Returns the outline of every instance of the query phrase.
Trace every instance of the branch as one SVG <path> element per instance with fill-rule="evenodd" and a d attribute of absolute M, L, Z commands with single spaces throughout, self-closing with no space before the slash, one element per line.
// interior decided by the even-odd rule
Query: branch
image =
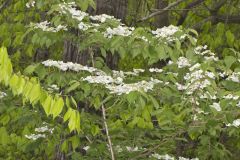
<path fill-rule="evenodd" d="M 149 15 L 145 17 L 138 21 L 144 21 L 149 19 L 155 16 L 162 14 L 166 12 L 171 8 L 176 6 L 182 2 L 186 1 L 188 0 L 179 0 L 177 1 L 172 3 L 167 6 L 166 8 L 158 10 L 157 11 L 152 13 Z"/>
<path fill-rule="evenodd" d="M 199 5 L 206 0 L 197 0 L 193 2 L 188 4 L 184 9 L 185 9 L 182 13 L 180 19 L 178 21 L 177 25 L 182 25 L 186 18 L 188 14 L 189 10 L 190 9 Z"/>
<path fill-rule="evenodd" d="M 213 23 L 214 24 L 221 22 L 225 23 L 227 19 L 227 23 L 230 24 L 230 23 L 235 24 L 240 24 L 240 15 L 234 15 L 230 16 L 226 15 L 214 15 L 216 16 L 212 16 L 205 18 L 207 19 L 204 19 L 198 23 L 193 26 L 194 29 L 199 30 L 203 24 L 204 24 L 209 21 Z"/>
<path fill-rule="evenodd" d="M 109 136 L 109 131 L 108 126 L 106 120 L 106 114 L 104 106 L 102 104 L 102 110 L 103 120 L 104 124 L 107 137 L 108 140 L 108 144 L 110 149 L 111 155 L 111 159 L 114 160 L 115 160 L 113 149 L 110 134 Z"/>
<path fill-rule="evenodd" d="M 234 15 L 230 16 L 226 15 L 217 15 L 215 16 L 215 20 L 218 24 L 218 22 L 226 22 L 227 19 L 227 23 L 231 23 L 240 24 L 240 15 Z"/>

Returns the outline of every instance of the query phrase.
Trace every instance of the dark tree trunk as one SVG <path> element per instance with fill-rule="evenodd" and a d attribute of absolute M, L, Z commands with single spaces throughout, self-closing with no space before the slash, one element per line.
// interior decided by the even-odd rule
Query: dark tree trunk
<path fill-rule="evenodd" d="M 127 0 L 96 0 L 96 6 L 97 4 L 96 10 L 95 12 L 89 11 L 93 14 L 98 14 L 96 15 L 102 14 L 106 14 L 114 16 L 114 17 L 122 20 L 123 23 L 125 19 L 127 14 Z M 64 61 L 69 61 L 79 63 L 85 65 L 89 65 L 90 59 L 91 57 L 88 50 L 80 52 L 77 46 L 73 44 L 74 43 L 70 40 L 66 40 L 64 43 L 64 47 L 63 58 Z M 106 58 L 105 61 L 108 67 L 112 69 L 116 69 L 117 67 L 118 62 L 119 58 L 117 54 L 113 55 L 110 53 L 108 53 Z M 96 53 L 93 54 L 98 55 L 100 54 L 95 52 Z M 96 51 L 99 49 L 93 49 Z M 76 35 L 78 34 L 77 32 Z"/>
<path fill-rule="evenodd" d="M 170 25 L 169 24 L 169 18 L 168 14 L 170 13 L 166 12 L 157 16 L 156 17 L 154 25 L 159 28 L 166 26 Z M 158 9 L 162 9 L 168 6 L 168 2 L 165 0 L 156 0 L 156 8 Z"/>

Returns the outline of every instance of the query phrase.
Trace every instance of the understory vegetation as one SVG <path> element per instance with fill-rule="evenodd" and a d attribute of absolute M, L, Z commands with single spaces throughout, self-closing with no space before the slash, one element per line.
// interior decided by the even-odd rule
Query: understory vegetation
<path fill-rule="evenodd" d="M 0 3 L 0 159 L 7 160 L 17 159 L 22 160 L 87 160 L 124 159 L 139 160 L 143 159 L 184 160 L 238 160 L 240 153 L 240 41 L 239 37 L 240 19 L 240 1 L 214 0 L 128 0 L 115 0 L 111 1 L 99 0 L 50 0 L 7 0 Z"/>

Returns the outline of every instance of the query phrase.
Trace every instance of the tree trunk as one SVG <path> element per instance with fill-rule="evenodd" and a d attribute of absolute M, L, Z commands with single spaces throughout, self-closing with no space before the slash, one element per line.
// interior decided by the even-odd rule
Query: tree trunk
<path fill-rule="evenodd" d="M 157 16 L 156 16 L 154 25 L 159 28 L 166 26 L 170 25 L 169 24 L 169 15 L 168 17 L 169 12 L 164 12 L 166 13 L 161 14 Z M 165 0 L 156 0 L 156 8 L 158 9 L 162 9 L 168 6 L 168 2 Z"/>
<path fill-rule="evenodd" d="M 96 11 L 92 13 L 97 15 L 102 14 L 106 14 L 114 16 L 114 17 L 122 20 L 122 22 L 124 22 L 127 14 L 127 0 L 96 0 L 96 5 L 97 3 Z M 89 51 L 83 51 L 81 52 L 79 51 L 77 46 L 73 44 L 74 43 L 70 40 L 66 40 L 64 43 L 64 47 L 63 58 L 64 61 L 69 61 L 79 63 L 85 65 L 89 65 L 90 59 Z M 116 69 L 117 67 L 118 62 L 119 58 L 117 54 L 113 55 L 110 53 L 108 53 L 106 58 L 105 61 L 108 67 L 112 69 Z M 99 55 L 99 53 L 95 53 L 95 55 Z M 97 50 L 99 49 L 95 49 L 93 50 Z"/>

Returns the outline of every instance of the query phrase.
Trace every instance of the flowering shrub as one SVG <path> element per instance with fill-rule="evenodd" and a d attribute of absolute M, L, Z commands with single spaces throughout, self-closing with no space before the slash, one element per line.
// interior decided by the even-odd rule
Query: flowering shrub
<path fill-rule="evenodd" d="M 40 39 L 55 34 L 60 36 L 59 40 L 69 36 L 69 31 L 73 28 L 80 30 L 82 34 L 80 40 L 82 48 L 95 47 L 101 48 L 103 56 L 105 50 L 115 52 L 123 58 L 127 55 L 134 57 L 141 54 L 149 64 L 143 68 L 136 68 L 130 71 L 114 70 L 107 68 L 104 64 L 99 67 L 95 65 L 93 58 L 92 66 L 84 66 L 76 63 L 50 60 L 28 66 L 23 73 L 13 71 L 12 64 L 4 47 L 0 49 L 0 82 L 4 87 L 4 92 L 0 92 L 0 103 L 3 107 L 0 118 L 1 127 L 0 152 L 1 157 L 15 158 L 19 155 L 27 155 L 20 158 L 24 159 L 48 157 L 53 160 L 59 154 L 67 159 L 125 159 L 160 159 L 171 160 L 176 158 L 180 160 L 189 159 L 195 160 L 200 159 L 237 159 L 240 148 L 239 112 L 240 100 L 240 78 L 238 55 L 228 55 L 221 57 L 209 50 L 207 46 L 196 46 L 197 34 L 194 30 L 186 30 L 173 26 L 152 30 L 145 28 L 134 28 L 126 26 L 112 16 L 104 15 L 91 16 L 85 12 L 77 9 L 77 5 L 73 3 L 64 3 L 53 5 L 51 13 L 58 13 L 60 24 L 55 26 L 56 22 L 54 18 L 51 23 L 47 21 L 31 24 L 28 33 L 34 32 L 33 38 L 39 36 L 40 42 L 49 47 L 54 44 L 48 44 L 47 40 Z M 151 65 L 161 60 L 166 63 L 160 69 Z M 32 1 L 26 4 L 27 8 L 35 7 Z M 4 147 L 9 151 L 9 155 L 4 154 Z M 12 99 L 11 103 L 7 105 L 7 98 Z M 18 152 L 13 154 L 13 148 L 17 148 Z M 15 125 L 12 131 L 10 124 Z M 19 102 L 21 107 L 16 107 Z M 17 114 L 17 119 L 12 118 Z"/>

